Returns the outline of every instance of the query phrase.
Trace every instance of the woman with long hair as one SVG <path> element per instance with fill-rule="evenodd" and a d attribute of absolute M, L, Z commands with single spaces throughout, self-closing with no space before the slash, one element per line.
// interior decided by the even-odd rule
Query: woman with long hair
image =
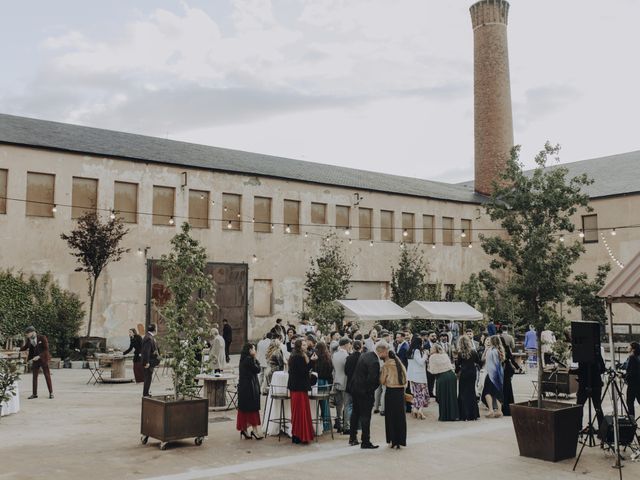
<path fill-rule="evenodd" d="M 327 385 L 332 385 L 333 381 L 333 366 L 331 357 L 326 342 L 319 342 L 316 347 L 317 362 L 315 362 L 315 371 L 318 376 L 318 389 L 319 393 L 328 393 L 328 389 Z M 320 403 L 320 409 L 323 421 L 323 432 L 328 432 L 331 428 L 329 400 L 322 400 Z"/>
<path fill-rule="evenodd" d="M 310 376 L 311 370 L 310 360 L 317 360 L 317 355 L 314 353 L 310 359 L 307 354 L 307 341 L 304 339 L 296 339 L 293 350 L 288 362 L 289 377 L 287 386 L 290 392 L 291 404 L 292 442 L 306 444 L 313 440 L 314 434 L 308 393 L 311 388 Z"/>
<path fill-rule="evenodd" d="M 504 338 L 501 335 L 499 338 L 505 354 L 503 365 L 504 378 L 503 379 L 503 399 L 501 411 L 504 416 L 510 416 L 510 404 L 514 403 L 514 396 L 512 384 L 512 379 L 515 373 L 519 368 L 516 363 L 510 348 Z"/>
<path fill-rule="evenodd" d="M 135 328 L 130 328 L 128 332 L 130 339 L 130 344 L 128 349 L 123 352 L 123 355 L 127 355 L 129 353 L 133 350 L 134 353 L 133 358 L 133 368 L 134 376 L 136 383 L 140 383 L 144 381 L 144 368 L 142 364 L 141 356 L 142 342 L 142 337 L 140 336 Z"/>
<path fill-rule="evenodd" d="M 428 383 L 426 372 L 426 366 L 428 358 L 428 352 L 424 352 L 424 346 L 421 336 L 415 335 L 412 339 L 409 350 L 407 376 L 413 398 L 411 410 L 412 416 L 419 419 L 425 419 L 422 408 L 427 407 L 429 402 Z"/>
<path fill-rule="evenodd" d="M 453 421 L 458 420 L 459 416 L 457 397 L 457 379 L 454 372 L 454 368 L 448 355 L 440 344 L 433 344 L 428 366 L 429 371 L 436 376 L 436 399 L 438 403 L 439 411 L 439 421 Z"/>
<path fill-rule="evenodd" d="M 393 351 L 389 350 L 388 357 L 383 365 L 380 376 L 380 383 L 386 387 L 385 392 L 385 423 L 386 441 L 393 448 L 400 449 L 400 446 L 406 446 L 406 438 L 407 430 L 405 410 L 405 390 L 407 383 L 407 373 L 402 363 Z"/>
<path fill-rule="evenodd" d="M 260 364 L 256 358 L 256 348 L 254 344 L 248 343 L 243 346 L 240 356 L 239 369 L 238 394 L 238 408 L 236 429 L 240 432 L 241 438 L 249 439 L 254 438 L 260 441 L 263 437 L 256 434 L 257 429 L 260 425 L 260 390 L 258 376 L 261 370 Z"/>
<path fill-rule="evenodd" d="M 485 361 L 486 375 L 482 395 L 490 412 L 486 416 L 489 418 L 498 418 L 502 416 L 503 389 L 504 377 L 503 362 L 505 358 L 505 352 L 498 336 L 494 335 L 489 338 L 488 348 L 485 351 Z"/>
<path fill-rule="evenodd" d="M 455 365 L 456 367 L 456 372 L 459 376 L 458 400 L 459 416 L 460 420 L 476 420 L 480 417 L 476 393 L 476 388 L 477 368 L 480 362 L 479 356 L 473 347 L 472 340 L 466 335 L 462 335 L 458 341 L 458 353 Z"/>
<path fill-rule="evenodd" d="M 267 348 L 265 356 L 267 361 L 267 368 L 265 372 L 265 376 L 263 386 L 263 393 L 267 394 L 269 390 L 273 373 L 279 371 L 284 371 L 284 355 L 282 349 L 280 338 L 276 336 Z"/>

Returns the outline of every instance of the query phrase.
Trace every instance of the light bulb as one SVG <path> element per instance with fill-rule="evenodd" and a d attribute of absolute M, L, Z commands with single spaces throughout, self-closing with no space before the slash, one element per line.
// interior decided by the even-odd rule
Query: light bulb
<path fill-rule="evenodd" d="M 175 222 L 173 217 L 170 217 L 169 222 L 170 225 L 174 225 Z"/>
<path fill-rule="evenodd" d="M 585 236 L 584 232 L 581 229 L 579 232 L 579 236 L 580 238 L 584 238 Z"/>
<path fill-rule="evenodd" d="M 286 234 L 287 233 L 291 233 L 291 229 L 290 225 L 287 225 L 285 229 Z"/>
<path fill-rule="evenodd" d="M 463 229 L 461 233 L 461 237 L 464 238 L 466 237 L 466 233 L 464 229 Z"/>
<path fill-rule="evenodd" d="M 252 217 L 252 223 L 255 223 L 255 217 Z"/>
<path fill-rule="evenodd" d="M 614 227 L 611 232 L 611 235 L 614 236 L 616 235 L 616 230 Z"/>
<path fill-rule="evenodd" d="M 344 234 L 348 236 L 349 234 L 350 236 L 350 230 L 348 226 L 345 230 Z"/>
<path fill-rule="evenodd" d="M 408 232 L 407 229 L 404 229 L 403 233 L 403 237 L 407 237 L 408 236 Z"/>
<path fill-rule="evenodd" d="M 237 218 L 241 218 L 241 214 L 239 213 L 236 214 Z"/>
<path fill-rule="evenodd" d="M 110 214 L 110 219 L 113 220 L 116 218 L 116 215 L 114 210 L 112 210 Z"/>
<path fill-rule="evenodd" d="M 305 239 L 306 238 L 308 237 L 308 233 L 306 231 L 304 234 Z"/>
<path fill-rule="evenodd" d="M 138 255 L 142 255 L 143 254 L 143 250 L 140 248 L 138 248 Z"/>
<path fill-rule="evenodd" d="M 348 241 L 349 244 L 352 244 L 352 240 L 351 237 Z"/>
<path fill-rule="evenodd" d="M 436 248 L 436 244 L 434 242 L 431 246 L 432 249 L 435 249 Z"/>
<path fill-rule="evenodd" d="M 259 260 L 258 259 L 256 255 L 254 254 L 252 257 L 252 262 L 255 263 Z"/>
<path fill-rule="evenodd" d="M 373 247 L 374 246 L 374 242 L 371 240 L 369 244 L 370 247 Z"/>
<path fill-rule="evenodd" d="M 225 211 L 223 212 L 227 212 L 228 210 L 229 209 L 225 206 L 223 210 Z"/>
<path fill-rule="evenodd" d="M 274 230 L 274 224 L 271 224 L 271 230 Z"/>
<path fill-rule="evenodd" d="M 565 241 L 564 236 L 565 235 L 561 235 L 559 238 L 560 243 L 561 242 L 564 242 Z"/>
<path fill-rule="evenodd" d="M 57 207 L 58 206 L 54 205 L 51 210 L 52 210 L 53 213 L 56 213 L 57 211 Z"/>
<path fill-rule="evenodd" d="M 228 220 L 227 229 L 232 229 L 232 223 L 233 222 L 229 221 Z"/>
<path fill-rule="evenodd" d="M 469 243 L 468 248 L 472 248 L 472 244 L 470 244 Z"/>

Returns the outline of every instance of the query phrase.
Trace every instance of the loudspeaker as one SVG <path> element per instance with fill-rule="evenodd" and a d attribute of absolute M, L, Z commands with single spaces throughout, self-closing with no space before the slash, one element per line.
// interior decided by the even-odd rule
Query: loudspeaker
<path fill-rule="evenodd" d="M 597 322 L 571 322 L 572 357 L 574 362 L 583 363 L 595 363 L 597 356 L 600 352 L 600 324 Z"/>
<path fill-rule="evenodd" d="M 634 419 L 624 416 L 618 417 L 619 445 L 626 446 L 633 443 L 636 427 Z M 608 444 L 614 444 L 614 420 L 612 415 L 606 415 L 600 427 L 598 437 L 604 442 Z"/>

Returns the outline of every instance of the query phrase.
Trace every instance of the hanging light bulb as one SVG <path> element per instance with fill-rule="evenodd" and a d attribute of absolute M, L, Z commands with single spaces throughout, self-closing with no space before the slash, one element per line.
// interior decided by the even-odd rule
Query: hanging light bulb
<path fill-rule="evenodd" d="M 348 236 L 349 234 L 350 236 L 350 229 L 348 226 L 345 230 L 344 234 Z"/>
<path fill-rule="evenodd" d="M 580 229 L 579 233 L 579 237 L 582 238 L 586 237 L 585 236 L 585 235 L 582 229 Z"/>
<path fill-rule="evenodd" d="M 215 205 L 215 200 L 212 199 L 211 201 L 211 205 Z"/>
<path fill-rule="evenodd" d="M 374 243 L 372 239 L 369 244 L 370 247 L 373 247 L 374 245 Z"/>
<path fill-rule="evenodd" d="M 408 232 L 407 229 L 404 229 L 403 232 L 403 237 L 407 237 L 408 236 Z"/>
<path fill-rule="evenodd" d="M 436 244 L 434 242 L 431 246 L 432 249 L 435 249 L 436 248 Z"/>
<path fill-rule="evenodd" d="M 470 248 L 472 248 L 472 244 L 470 243 L 469 242 L 468 248 L 472 249 Z"/>
<path fill-rule="evenodd" d="M 614 236 L 616 235 L 616 230 L 614 227 L 611 232 L 611 235 Z"/>
<path fill-rule="evenodd" d="M 225 211 L 223 212 L 227 212 L 228 210 L 227 206 L 224 206 L 223 210 Z"/>
<path fill-rule="evenodd" d="M 564 242 L 565 241 L 564 236 L 565 235 L 560 235 L 559 240 L 560 242 Z"/>
<path fill-rule="evenodd" d="M 233 222 L 229 221 L 228 220 L 227 229 L 232 229 L 232 223 Z"/>
<path fill-rule="evenodd" d="M 351 244 L 352 244 L 352 240 L 353 239 L 349 238 L 348 243 Z"/>
<path fill-rule="evenodd" d="M 255 223 L 255 217 L 252 217 L 252 223 Z"/>
<path fill-rule="evenodd" d="M 461 237 L 464 238 L 466 237 L 466 233 L 464 229 L 462 229 L 461 233 Z"/>
<path fill-rule="evenodd" d="M 252 262 L 255 263 L 259 260 L 258 259 L 256 255 L 254 253 L 252 257 Z"/>
<path fill-rule="evenodd" d="M 57 207 L 54 203 L 54 205 L 51 210 L 54 213 L 58 212 L 57 211 Z"/>
<path fill-rule="evenodd" d="M 239 213 L 236 214 L 237 218 L 241 218 L 241 214 Z"/>
<path fill-rule="evenodd" d="M 201 200 L 204 200 L 205 199 L 205 195 L 203 194 L 201 194 L 200 197 Z"/>
<path fill-rule="evenodd" d="M 175 222 L 173 216 L 171 216 L 169 220 L 169 225 L 174 225 Z"/>
<path fill-rule="evenodd" d="M 290 225 L 287 225 L 285 229 L 285 232 L 288 233 L 286 234 L 291 233 L 291 229 Z"/>
<path fill-rule="evenodd" d="M 305 239 L 306 238 L 308 237 L 308 233 L 306 231 L 304 234 Z"/>
<path fill-rule="evenodd" d="M 137 251 L 138 255 L 142 255 L 143 254 L 143 250 L 140 248 L 139 247 Z"/>
<path fill-rule="evenodd" d="M 274 230 L 274 224 L 271 224 L 271 230 Z"/>
<path fill-rule="evenodd" d="M 405 247 L 405 246 L 404 242 L 401 242 L 400 245 L 400 249 L 404 249 Z"/>
<path fill-rule="evenodd" d="M 111 220 L 114 220 L 116 217 L 116 215 L 114 210 L 111 210 L 110 217 Z"/>

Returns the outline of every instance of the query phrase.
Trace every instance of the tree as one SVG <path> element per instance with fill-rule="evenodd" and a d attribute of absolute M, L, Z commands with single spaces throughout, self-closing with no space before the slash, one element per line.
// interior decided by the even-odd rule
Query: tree
<path fill-rule="evenodd" d="M 87 338 L 91 333 L 92 319 L 94 303 L 98 279 L 106 266 L 110 263 L 119 261 L 124 253 L 130 250 L 119 247 L 120 242 L 128 232 L 120 218 L 115 217 L 106 222 L 102 222 L 96 212 L 90 211 L 78 218 L 76 228 L 68 234 L 62 234 L 61 238 L 66 241 L 71 250 L 71 255 L 75 257 L 80 266 L 75 269 L 76 272 L 86 272 L 88 282 L 88 292 L 90 300 L 89 315 L 87 327 Z"/>
<path fill-rule="evenodd" d="M 312 258 L 310 268 L 306 273 L 305 288 L 307 296 L 304 302 L 308 316 L 317 322 L 323 332 L 329 331 L 334 323 L 340 325 L 344 317 L 343 307 L 335 304 L 335 300 L 344 299 L 350 291 L 350 282 L 353 264 L 347 260 L 343 245 L 333 232 L 323 238 L 318 257 Z"/>
<path fill-rule="evenodd" d="M 423 301 L 429 300 L 430 294 L 433 289 L 430 289 L 428 283 L 429 276 L 428 265 L 417 245 L 410 248 L 402 244 L 398 263 L 397 267 L 392 267 L 391 272 L 391 280 L 390 284 L 391 292 L 391 300 L 398 305 L 404 307 L 415 300 Z M 422 320 L 414 320 L 413 325 L 414 329 L 419 330 L 427 328 L 427 322 Z M 383 325 L 386 329 L 396 330 L 399 326 L 399 322 L 393 321 L 386 321 Z"/>
<path fill-rule="evenodd" d="M 211 276 L 206 273 L 207 259 L 206 250 L 190 234 L 190 224 L 182 223 L 181 232 L 171 239 L 171 252 L 167 255 L 163 255 L 160 260 L 164 284 L 170 296 L 160 312 L 165 321 L 166 331 L 162 339 L 162 347 L 170 353 L 175 396 L 176 399 L 193 396 L 197 388 L 195 376 L 199 373 L 200 365 L 195 356 L 205 347 L 205 337 L 212 328 L 212 315 L 214 308 L 215 285 Z"/>
<path fill-rule="evenodd" d="M 491 220 L 500 224 L 507 235 L 481 236 L 482 247 L 487 254 L 493 256 L 490 266 L 493 271 L 506 271 L 510 277 L 508 290 L 520 303 L 524 317 L 535 326 L 538 339 L 539 385 L 542 384 L 542 366 L 540 334 L 547 325 L 552 305 L 559 302 L 569 291 L 572 268 L 584 249 L 581 243 L 564 241 L 563 233 L 575 231 L 571 218 L 580 206 L 588 208 L 589 197 L 581 191 L 583 187 L 593 182 L 583 175 L 567 180 L 568 169 L 562 167 L 546 168 L 550 156 L 557 156 L 560 146 L 552 147 L 548 142 L 535 158 L 536 168 L 529 174 L 525 174 L 519 158 L 519 146 L 512 149 L 511 156 L 494 187 L 494 192 L 486 208 Z M 538 407 L 542 409 L 542 389 L 538 391 Z"/>
<path fill-rule="evenodd" d="M 599 265 L 594 280 L 589 280 L 587 273 L 581 273 L 576 275 L 569 291 L 569 305 L 573 307 L 580 307 L 583 321 L 597 321 L 603 326 L 607 323 L 606 306 L 605 300 L 600 298 L 596 295 L 605 285 L 607 276 L 611 269 L 610 263 Z"/>

